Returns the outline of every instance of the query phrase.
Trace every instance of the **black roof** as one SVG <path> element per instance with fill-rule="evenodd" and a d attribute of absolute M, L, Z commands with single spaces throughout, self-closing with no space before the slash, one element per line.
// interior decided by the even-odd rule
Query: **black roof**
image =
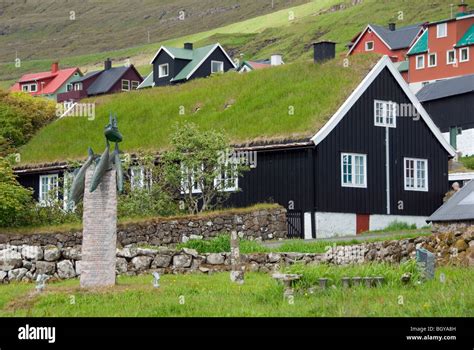
<path fill-rule="evenodd" d="M 89 95 L 95 95 L 109 92 L 109 91 L 113 86 L 123 75 L 130 67 L 116 67 L 101 71 L 99 76 L 96 79 L 89 87 L 87 91 Z"/>
<path fill-rule="evenodd" d="M 392 50 L 402 49 L 403 48 L 408 48 L 414 40 L 422 27 L 422 24 L 417 24 L 399 28 L 393 31 L 385 27 L 377 25 L 370 24 L 374 31 L 382 38 L 385 43 L 389 45 Z"/>
<path fill-rule="evenodd" d="M 429 222 L 461 221 L 467 221 L 474 220 L 474 180 L 472 180 L 463 187 L 460 191 L 456 193 L 434 213 L 426 220 Z"/>
<path fill-rule="evenodd" d="M 428 84 L 421 89 L 417 94 L 417 98 L 422 102 L 433 100 L 456 95 L 472 92 L 474 91 L 474 74 L 455 78 L 448 79 Z"/>

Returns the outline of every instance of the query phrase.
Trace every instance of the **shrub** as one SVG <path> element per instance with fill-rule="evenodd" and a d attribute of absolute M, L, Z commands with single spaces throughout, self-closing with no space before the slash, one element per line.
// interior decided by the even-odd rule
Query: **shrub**
<path fill-rule="evenodd" d="M 474 171 L 474 156 L 471 156 L 467 157 L 463 157 L 460 159 L 462 163 L 463 163 L 465 167 L 469 169 L 473 169 Z"/>
<path fill-rule="evenodd" d="M 405 222 L 396 221 L 392 221 L 384 230 L 385 231 L 392 231 L 411 230 L 416 230 L 417 228 L 416 224 L 411 224 L 411 225 Z"/>

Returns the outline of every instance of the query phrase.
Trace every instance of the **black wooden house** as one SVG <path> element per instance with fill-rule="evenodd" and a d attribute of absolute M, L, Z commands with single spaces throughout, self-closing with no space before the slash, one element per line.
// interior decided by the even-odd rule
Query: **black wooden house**
<path fill-rule="evenodd" d="M 236 147 L 239 152 L 255 152 L 256 165 L 235 181 L 235 188 L 241 189 L 232 193 L 226 205 L 240 207 L 265 202 L 276 202 L 288 208 L 290 220 L 290 232 L 306 238 L 340 235 L 354 235 L 363 231 L 381 229 L 396 220 L 420 226 L 426 225 L 425 220 L 442 204 L 444 195 L 448 190 L 448 161 L 455 153 L 388 57 L 384 56 L 372 69 L 320 129 L 311 132 L 314 136 L 289 142 L 257 144 Z M 29 168 L 17 169 L 20 182 L 37 190 L 36 197 L 49 182 L 43 177 L 49 174 L 60 174 L 68 167 L 62 163 L 42 169 Z"/>

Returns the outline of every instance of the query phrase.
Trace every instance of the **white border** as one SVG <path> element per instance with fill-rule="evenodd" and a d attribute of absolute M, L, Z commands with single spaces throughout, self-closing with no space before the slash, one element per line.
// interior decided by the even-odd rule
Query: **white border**
<path fill-rule="evenodd" d="M 169 63 L 166 63 L 158 65 L 158 78 L 164 78 L 169 76 Z M 165 75 L 161 75 L 160 72 L 160 68 L 163 66 L 167 66 L 167 74 Z"/>
<path fill-rule="evenodd" d="M 167 47 L 161 46 L 159 50 L 157 52 L 153 58 L 150 62 L 150 64 L 154 64 L 153 63 L 159 54 L 162 50 L 164 51 L 170 56 L 174 59 L 175 59 L 175 56 L 167 49 L 165 48 Z"/>
<path fill-rule="evenodd" d="M 416 55 L 415 58 L 415 66 L 416 70 L 420 70 L 425 68 L 425 54 L 419 54 L 421 55 Z M 423 58 L 423 62 L 422 66 L 418 66 L 418 60 L 420 57 Z"/>
<path fill-rule="evenodd" d="M 186 77 L 186 80 L 190 80 L 189 79 L 195 72 L 206 60 L 217 48 L 220 48 L 221 50 L 229 61 L 230 61 L 234 69 L 238 68 L 237 67 L 236 65 L 223 48 L 220 44 L 221 43 L 217 43 L 208 53 L 194 68 Z"/>
<path fill-rule="evenodd" d="M 446 65 L 456 65 L 457 61 L 457 54 L 456 49 L 454 49 L 446 51 Z M 453 62 L 449 62 L 449 54 L 450 52 L 454 52 L 454 60 Z"/>
<path fill-rule="evenodd" d="M 211 60 L 211 74 L 219 73 L 223 73 L 224 71 L 224 69 L 225 65 L 223 61 Z M 214 63 L 218 63 L 222 64 L 222 70 L 220 71 L 214 72 L 212 71 L 212 67 Z"/>
<path fill-rule="evenodd" d="M 437 58 L 437 54 L 436 52 L 434 53 L 428 53 L 427 58 L 427 67 L 430 68 L 436 67 L 438 62 Z M 435 57 L 435 64 L 433 65 L 430 64 L 430 57 L 433 56 Z"/>
<path fill-rule="evenodd" d="M 346 115 L 352 107 L 382 71 L 386 67 L 387 67 L 412 104 L 416 108 L 424 122 L 425 122 L 431 131 L 452 158 L 456 155 L 455 151 L 442 135 L 440 131 L 416 97 L 394 65 L 389 57 L 385 54 L 379 61 L 347 99 L 330 119 L 311 139 L 316 145 L 322 142 Z"/>
<path fill-rule="evenodd" d="M 469 46 L 465 46 L 467 47 L 463 47 L 459 48 L 459 62 L 461 63 L 468 62 L 470 59 L 470 50 Z M 466 60 L 462 60 L 462 51 L 465 50 L 467 51 L 467 58 Z"/>
<path fill-rule="evenodd" d="M 343 187 L 354 188 L 367 188 L 367 154 L 357 153 L 353 153 L 341 152 L 341 186 Z M 354 160 L 354 157 L 359 156 L 363 157 L 364 161 L 364 183 L 360 185 L 356 184 L 357 183 L 344 183 L 344 156 L 351 156 Z M 351 174 L 354 181 L 355 182 L 356 173 L 355 172 L 355 160 L 352 164 L 352 172 Z"/>
<path fill-rule="evenodd" d="M 365 51 L 367 52 L 374 51 L 375 47 L 375 43 L 372 39 L 371 41 L 366 41 L 365 44 Z M 368 49 L 367 47 L 367 44 L 370 44 L 368 43 L 372 43 L 372 49 Z"/>
<path fill-rule="evenodd" d="M 406 191 L 417 192 L 428 192 L 429 190 L 429 173 L 428 168 L 429 164 L 429 160 L 427 159 L 420 158 L 404 157 L 403 164 L 404 174 L 403 172 L 404 180 L 404 190 Z M 407 187 L 406 166 L 406 162 L 407 160 L 415 162 L 414 163 L 414 177 L 415 185 L 416 187 L 417 175 L 417 167 L 416 163 L 417 161 L 421 161 L 425 162 L 426 168 L 425 183 L 425 187 L 421 188 L 413 187 L 415 188 Z"/>

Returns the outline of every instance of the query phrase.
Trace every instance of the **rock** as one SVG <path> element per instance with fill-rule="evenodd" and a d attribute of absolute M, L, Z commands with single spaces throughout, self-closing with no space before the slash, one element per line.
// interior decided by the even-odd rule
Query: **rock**
<path fill-rule="evenodd" d="M 199 267 L 199 271 L 201 271 L 203 273 L 209 273 L 210 269 L 205 267 Z"/>
<path fill-rule="evenodd" d="M 462 252 L 468 249 L 469 247 L 469 246 L 465 241 L 464 239 L 460 239 L 455 242 L 454 246 L 457 250 L 458 252 Z"/>
<path fill-rule="evenodd" d="M 69 260 L 63 260 L 57 263 L 57 268 L 58 276 L 62 279 L 75 278 L 76 274 L 73 263 Z"/>
<path fill-rule="evenodd" d="M 76 274 L 78 277 L 81 273 L 81 268 L 82 262 L 80 261 L 76 261 L 75 264 L 75 268 Z"/>
<path fill-rule="evenodd" d="M 173 257 L 173 267 L 178 268 L 183 268 L 190 267 L 193 259 L 191 255 L 183 254 L 179 254 L 174 256 Z"/>
<path fill-rule="evenodd" d="M 3 280 L 8 276 L 8 273 L 4 271 L 0 271 L 0 283 L 4 281 Z"/>
<path fill-rule="evenodd" d="M 203 236 L 202 235 L 198 235 L 192 234 L 189 236 L 190 240 L 202 240 L 203 238 Z"/>
<path fill-rule="evenodd" d="M 33 267 L 33 263 L 31 261 L 27 260 L 23 260 L 22 262 L 22 266 L 28 270 L 31 270 Z"/>
<path fill-rule="evenodd" d="M 13 281 L 13 280 L 20 281 L 25 276 L 28 271 L 26 268 L 17 268 L 19 269 L 14 269 L 9 271 L 8 274 L 8 280 Z"/>
<path fill-rule="evenodd" d="M 131 247 L 127 247 L 122 249 L 117 249 L 117 257 L 121 257 L 131 259 L 137 256 L 138 252 L 137 253 L 137 248 Z"/>
<path fill-rule="evenodd" d="M 304 254 L 302 253 L 286 253 L 286 257 L 289 259 L 294 260 L 301 260 L 303 258 Z"/>
<path fill-rule="evenodd" d="M 24 246 L 21 251 L 21 253 L 24 259 L 29 260 L 37 261 L 43 259 L 43 250 L 41 247 L 37 246 Z"/>
<path fill-rule="evenodd" d="M 408 272 L 404 273 L 401 277 L 401 282 L 405 284 L 409 282 L 410 282 L 412 275 L 410 272 Z"/>
<path fill-rule="evenodd" d="M 225 258 L 222 254 L 218 253 L 211 253 L 207 256 L 206 261 L 206 263 L 212 265 L 219 265 L 224 264 Z"/>
<path fill-rule="evenodd" d="M 22 266 L 22 257 L 20 253 L 10 248 L 0 251 L 0 270 L 5 271 L 7 271 L 18 268 Z"/>
<path fill-rule="evenodd" d="M 470 247 L 466 252 L 466 254 L 463 259 L 462 261 L 462 265 L 465 266 L 470 267 L 474 267 L 474 247 Z"/>
<path fill-rule="evenodd" d="M 280 261 L 281 259 L 281 255 L 277 253 L 269 253 L 267 257 L 269 262 L 272 263 L 276 263 Z"/>
<path fill-rule="evenodd" d="M 61 252 L 58 247 L 54 246 L 46 246 L 44 250 L 44 260 L 49 262 L 56 261 L 60 258 L 61 254 Z"/>
<path fill-rule="evenodd" d="M 81 248 L 80 246 L 78 247 L 68 247 L 63 250 L 62 254 L 65 259 L 74 260 L 81 260 Z"/>
<path fill-rule="evenodd" d="M 42 274 L 53 275 L 56 269 L 56 264 L 53 262 L 38 261 L 36 264 L 36 274 Z"/>
<path fill-rule="evenodd" d="M 194 257 L 197 257 L 198 256 L 198 252 L 194 249 L 186 248 L 182 248 L 182 252 L 184 252 L 186 254 L 190 255 Z"/>
<path fill-rule="evenodd" d="M 149 256 L 137 256 L 133 258 L 131 262 L 135 270 L 139 271 L 143 271 L 149 268 L 151 263 L 153 260 L 153 258 Z"/>
<path fill-rule="evenodd" d="M 152 270 L 153 269 L 160 268 L 165 268 L 169 266 L 171 262 L 171 258 L 172 259 L 170 255 L 158 254 L 153 261 L 151 265 Z"/>
<path fill-rule="evenodd" d="M 127 272 L 128 268 L 128 264 L 126 259 L 121 257 L 117 257 L 116 260 L 116 273 L 118 274 L 122 274 Z"/>

